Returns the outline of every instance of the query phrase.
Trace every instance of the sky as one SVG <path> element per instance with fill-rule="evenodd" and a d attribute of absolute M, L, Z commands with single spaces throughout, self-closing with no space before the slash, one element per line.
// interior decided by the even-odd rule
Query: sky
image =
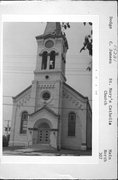
<path fill-rule="evenodd" d="M 5 22 L 3 25 L 3 119 L 6 125 L 6 120 L 11 120 L 12 116 L 12 98 L 18 94 L 26 88 L 31 84 L 34 78 L 33 72 L 36 64 L 37 44 L 35 37 L 39 35 L 43 34 L 46 24 L 42 22 Z M 89 98 L 91 105 L 92 95 L 92 72 L 85 71 L 91 59 L 87 50 L 80 53 L 80 49 L 82 48 L 85 36 L 90 34 L 91 26 L 88 25 L 84 26 L 83 23 L 70 23 L 70 28 L 65 31 L 69 46 L 67 53 L 66 60 L 66 73 L 67 83 L 83 95 Z"/>

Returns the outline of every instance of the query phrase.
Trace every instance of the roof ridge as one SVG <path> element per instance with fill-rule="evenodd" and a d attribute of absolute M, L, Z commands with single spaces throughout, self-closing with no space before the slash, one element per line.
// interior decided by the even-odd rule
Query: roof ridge
<path fill-rule="evenodd" d="M 15 96 L 11 98 L 15 99 L 21 95 L 33 86 L 31 85 L 29 86 L 18 94 Z"/>
<path fill-rule="evenodd" d="M 79 94 L 82 98 L 87 99 L 89 98 L 86 96 L 84 96 L 76 90 L 66 83 L 65 82 L 63 83 L 75 92 L 75 93 Z"/>

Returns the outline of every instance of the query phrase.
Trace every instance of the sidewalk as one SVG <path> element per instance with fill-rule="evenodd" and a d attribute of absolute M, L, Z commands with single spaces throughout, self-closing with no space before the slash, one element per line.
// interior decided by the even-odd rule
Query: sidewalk
<path fill-rule="evenodd" d="M 58 151 L 55 149 L 44 149 L 32 148 L 16 147 L 5 147 L 3 151 L 3 155 L 14 155 L 29 156 L 88 156 L 86 155 L 91 156 L 91 151 L 89 150 L 85 151 L 77 150 L 70 150 L 62 149 L 59 151 Z"/>

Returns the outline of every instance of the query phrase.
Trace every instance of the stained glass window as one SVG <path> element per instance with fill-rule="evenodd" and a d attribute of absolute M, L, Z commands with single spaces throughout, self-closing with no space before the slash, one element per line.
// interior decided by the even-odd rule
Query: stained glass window
<path fill-rule="evenodd" d="M 21 126 L 20 133 L 22 134 L 26 134 L 27 130 L 27 126 L 28 118 L 28 112 L 24 111 L 23 113 L 22 111 L 21 120 Z"/>
<path fill-rule="evenodd" d="M 75 136 L 75 132 L 76 122 L 76 114 L 74 112 L 70 112 L 68 116 L 68 136 Z"/>

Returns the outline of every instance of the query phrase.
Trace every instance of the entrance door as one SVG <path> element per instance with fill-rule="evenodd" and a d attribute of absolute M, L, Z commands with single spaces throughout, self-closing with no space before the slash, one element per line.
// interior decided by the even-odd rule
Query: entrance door
<path fill-rule="evenodd" d="M 49 130 L 47 129 L 39 129 L 38 134 L 38 143 L 43 144 L 48 144 L 49 142 Z"/>
<path fill-rule="evenodd" d="M 38 140 L 37 138 L 38 142 L 36 143 L 44 144 L 48 144 L 50 141 L 50 132 L 49 125 L 46 123 L 41 123 L 38 130 Z"/>

